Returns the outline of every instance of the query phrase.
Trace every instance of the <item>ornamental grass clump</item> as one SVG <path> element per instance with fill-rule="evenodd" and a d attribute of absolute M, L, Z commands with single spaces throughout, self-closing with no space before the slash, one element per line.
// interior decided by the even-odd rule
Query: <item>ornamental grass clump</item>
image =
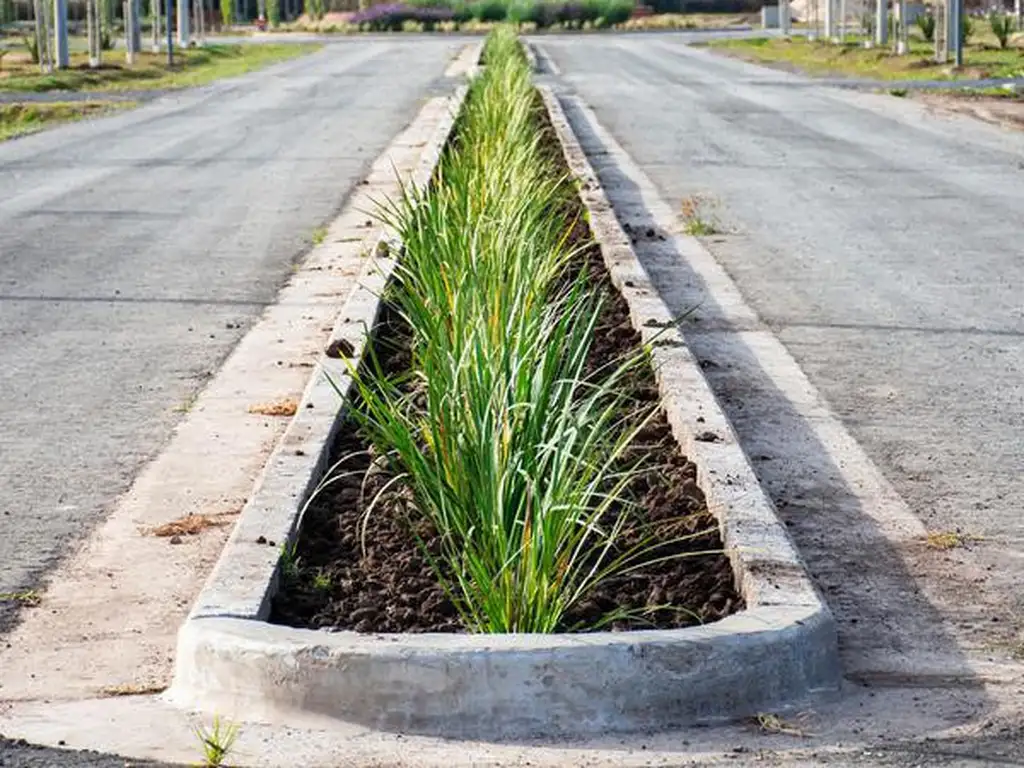
<path fill-rule="evenodd" d="M 388 376 L 373 360 L 355 376 L 358 401 L 354 416 L 395 477 L 366 512 L 375 515 L 389 495 L 403 499 L 409 515 L 424 516 L 439 534 L 440 548 L 423 550 L 468 630 L 478 632 L 552 632 L 565 630 L 564 617 L 600 580 L 634 571 L 656 555 L 653 536 L 624 546 L 621 531 L 635 523 L 627 487 L 645 467 L 645 457 L 631 444 L 654 415 L 649 405 L 638 406 L 628 381 L 646 361 L 640 350 L 626 359 L 594 364 L 590 350 L 602 309 L 601 290 L 587 278 L 567 214 L 574 188 L 552 165 L 527 64 L 514 33 L 502 27 L 487 39 L 485 71 L 472 82 L 455 139 L 443 156 L 434 184 L 426 191 L 407 189 L 381 215 L 399 233 L 404 247 L 386 298 L 411 331 L 410 371 Z"/>

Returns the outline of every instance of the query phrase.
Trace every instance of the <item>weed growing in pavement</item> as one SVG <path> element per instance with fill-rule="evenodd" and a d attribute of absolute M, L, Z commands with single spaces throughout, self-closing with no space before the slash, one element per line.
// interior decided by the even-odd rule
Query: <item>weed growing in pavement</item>
<path fill-rule="evenodd" d="M 763 733 L 788 735 L 805 738 L 811 735 L 801 726 L 799 721 L 806 719 L 806 713 L 797 716 L 796 721 L 788 721 L 777 714 L 769 713 L 759 713 L 754 717 L 754 722 Z"/>
<path fill-rule="evenodd" d="M 893 88 L 888 91 L 889 95 L 899 98 L 905 98 L 908 94 L 908 89 L 904 88 Z"/>
<path fill-rule="evenodd" d="M 240 726 L 236 723 L 222 720 L 219 715 L 215 715 L 211 727 L 207 728 L 201 723 L 194 728 L 194 733 L 200 742 L 203 755 L 203 762 L 198 764 L 204 768 L 218 768 L 225 765 L 225 760 L 232 749 L 240 734 Z"/>
<path fill-rule="evenodd" d="M 928 533 L 926 537 L 926 543 L 929 548 L 944 551 L 963 547 L 970 543 L 982 540 L 982 537 L 970 534 L 966 534 L 959 531 L 941 531 Z"/>
<path fill-rule="evenodd" d="M 108 697 L 120 697 L 146 695 L 153 695 L 161 693 L 167 689 L 166 684 L 149 682 L 151 683 L 129 683 L 110 686 L 100 689 L 100 695 Z"/>
<path fill-rule="evenodd" d="M 0 593 L 0 602 L 14 602 L 28 606 L 34 606 L 41 602 L 41 594 L 35 590 L 27 590 L 25 591 Z"/>
<path fill-rule="evenodd" d="M 323 227 L 317 227 L 312 234 L 312 243 L 315 247 L 321 245 L 326 239 L 328 232 L 327 228 Z"/>
<path fill-rule="evenodd" d="M 708 212 L 708 208 L 712 207 L 712 201 L 702 195 L 693 195 L 683 199 L 681 203 L 681 213 L 684 223 L 684 234 L 698 237 L 718 234 L 720 230 L 714 216 Z"/>
<path fill-rule="evenodd" d="M 177 406 L 173 409 L 175 413 L 190 413 L 194 408 L 199 396 L 199 392 L 197 390 L 196 392 L 192 392 L 187 395 L 180 405 Z"/>

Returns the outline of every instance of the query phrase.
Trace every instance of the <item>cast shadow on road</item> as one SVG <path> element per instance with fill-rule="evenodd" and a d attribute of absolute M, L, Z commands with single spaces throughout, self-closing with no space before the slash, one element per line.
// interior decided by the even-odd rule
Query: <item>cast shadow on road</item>
<path fill-rule="evenodd" d="M 56 304 L 79 303 L 172 305 L 244 307 L 264 308 L 274 303 L 269 300 L 227 299 L 191 297 L 132 297 L 117 295 L 105 296 L 14 295 L 0 294 L 0 302 L 22 302 Z"/>
<path fill-rule="evenodd" d="M 607 148 L 574 97 L 560 97 L 562 105 L 621 222 L 635 233 L 655 233 L 654 237 L 635 237 L 635 248 L 654 285 L 675 316 L 689 316 L 682 326 L 685 338 L 736 431 L 760 481 L 774 503 L 814 579 L 836 617 L 843 665 L 847 680 L 845 698 L 863 696 L 865 689 L 944 689 L 964 703 L 955 718 L 946 713 L 929 724 L 914 716 L 918 736 L 979 720 L 995 707 L 938 610 L 924 595 L 907 565 L 908 543 L 891 541 L 863 506 L 863 501 L 828 451 L 814 427 L 763 368 L 752 331 L 764 332 L 764 327 L 738 328 L 675 244 L 644 205 L 642 191 Z"/>

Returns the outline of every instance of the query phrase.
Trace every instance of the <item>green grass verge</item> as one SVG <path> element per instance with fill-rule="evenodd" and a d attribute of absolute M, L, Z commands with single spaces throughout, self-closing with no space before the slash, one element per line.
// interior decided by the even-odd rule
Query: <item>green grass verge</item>
<path fill-rule="evenodd" d="M 202 85 L 221 78 L 240 75 L 282 61 L 305 55 L 320 48 L 318 44 L 270 44 L 234 45 L 212 44 L 176 52 L 176 66 L 172 69 L 167 69 L 165 56 L 146 52 L 140 54 L 137 62 L 130 66 L 124 63 L 123 53 L 105 52 L 102 67 L 90 70 L 83 54 L 74 54 L 71 68 L 47 74 L 41 73 L 28 61 L 6 62 L 0 76 L 0 92 L 95 91 L 112 91 L 168 89 Z"/>
<path fill-rule="evenodd" d="M 782 66 L 815 75 L 849 76 L 885 80 L 913 80 L 922 79 L 949 80 L 990 77 L 996 78 L 1024 76 L 1024 53 L 1018 48 L 999 49 L 982 41 L 968 46 L 965 51 L 965 67 L 958 72 L 947 65 L 934 62 L 934 45 L 916 37 L 910 40 L 910 53 L 899 57 L 887 49 L 865 48 L 860 41 L 843 44 L 832 44 L 818 41 L 810 42 L 802 38 L 766 38 L 708 41 L 707 46 L 758 63 Z"/>
<path fill-rule="evenodd" d="M 135 106 L 135 102 L 112 102 L 91 101 L 87 102 L 31 103 L 0 104 L 0 141 L 32 133 L 61 124 L 80 120 Z"/>

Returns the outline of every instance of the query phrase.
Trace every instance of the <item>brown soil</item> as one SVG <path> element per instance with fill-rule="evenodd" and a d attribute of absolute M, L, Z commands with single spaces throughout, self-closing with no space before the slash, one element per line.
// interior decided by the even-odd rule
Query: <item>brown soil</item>
<path fill-rule="evenodd" d="M 913 98 L 926 104 L 941 113 L 951 113 L 969 116 L 993 124 L 1017 130 L 1024 130 L 1024 96 L 1009 96 L 1001 97 L 967 92 L 959 93 L 949 91 L 942 93 L 935 93 L 921 91 L 912 94 Z"/>
<path fill-rule="evenodd" d="M 275 599 L 271 621 L 294 626 L 381 633 L 402 632 L 461 632 L 466 630 L 420 548 L 437 555 L 441 545 L 433 529 L 406 511 L 405 493 L 389 493 L 363 524 L 366 507 L 391 478 L 386 472 L 371 464 L 371 448 L 350 422 L 343 427 L 332 450 L 338 480 L 325 488 L 307 509 L 298 541 L 295 566 L 286 570 L 283 588 Z M 563 631 L 584 631 L 618 608 L 635 616 L 612 623 L 612 630 L 673 628 L 717 620 L 744 607 L 714 520 L 696 483 L 696 467 L 682 455 L 661 412 L 638 439 L 635 450 L 651 456 L 650 468 L 628 488 L 637 504 L 621 543 L 627 547 L 656 532 L 667 543 L 656 549 L 656 556 L 683 555 L 649 565 L 636 573 L 604 581 L 565 617 Z M 579 264 L 608 296 L 591 352 L 592 367 L 630 354 L 641 341 L 630 323 L 627 304 L 611 285 L 598 249 L 590 248 Z M 379 361 L 389 374 L 407 370 L 410 363 L 405 330 L 391 314 L 384 312 L 372 340 Z M 647 370 L 630 385 L 638 402 L 653 405 L 659 400 L 652 373 Z M 577 210 L 575 240 L 585 242 L 590 234 Z M 696 534 L 690 540 L 678 541 L 685 534 Z"/>

